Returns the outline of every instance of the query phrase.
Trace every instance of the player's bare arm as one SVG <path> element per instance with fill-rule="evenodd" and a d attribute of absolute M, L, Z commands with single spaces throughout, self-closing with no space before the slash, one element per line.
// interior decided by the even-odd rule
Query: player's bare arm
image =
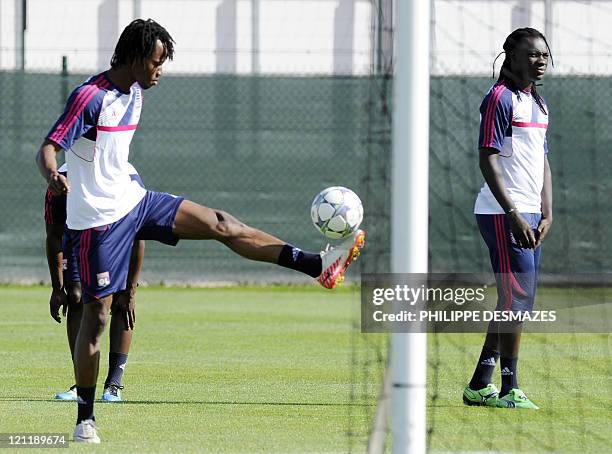
<path fill-rule="evenodd" d="M 552 180 L 552 175 L 547 155 L 545 156 L 544 165 L 544 181 L 541 195 L 542 199 L 542 217 L 539 223 L 536 233 L 537 241 L 536 246 L 540 244 L 543 241 L 550 231 L 553 221 L 553 207 Z"/>
<path fill-rule="evenodd" d="M 60 146 L 49 140 L 45 140 L 37 153 L 36 160 L 39 170 L 41 174 L 53 192 L 58 195 L 68 193 L 70 189 L 67 178 L 62 175 L 58 172 L 56 155 L 61 150 Z"/>
<path fill-rule="evenodd" d="M 507 192 L 504 181 L 498 161 L 498 154 L 497 150 L 490 148 L 480 149 L 479 161 L 479 165 L 484 178 L 495 198 L 501 206 L 509 219 L 513 234 L 518 246 L 522 248 L 528 248 L 532 249 L 536 247 L 536 239 L 533 231 L 517 209 Z"/>
<path fill-rule="evenodd" d="M 62 251 L 62 238 L 64 229 L 64 225 L 52 225 L 46 224 L 46 251 L 47 261 L 51 279 L 52 287 L 52 291 L 49 303 L 51 317 L 59 323 L 61 323 L 61 319 L 59 315 L 60 308 L 62 308 L 62 314 L 66 316 L 68 301 L 64 286 L 63 279 L 62 260 L 63 256 Z"/>
<path fill-rule="evenodd" d="M 120 311 L 126 330 L 133 330 L 136 321 L 135 310 L 135 297 L 145 252 L 145 240 L 135 240 L 133 244 L 126 287 L 126 289 L 117 293 L 114 298 L 113 305 L 113 311 L 117 310 Z"/>

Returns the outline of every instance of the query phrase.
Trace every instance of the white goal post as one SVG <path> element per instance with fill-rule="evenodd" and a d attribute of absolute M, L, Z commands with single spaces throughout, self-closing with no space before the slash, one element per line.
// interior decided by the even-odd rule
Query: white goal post
<path fill-rule="evenodd" d="M 395 4 L 395 67 L 393 88 L 392 165 L 391 267 L 392 273 L 428 273 L 428 201 L 429 175 L 429 91 L 430 61 L 430 28 L 431 2 L 427 0 L 397 0 Z M 426 347 L 427 335 L 423 333 L 410 334 L 394 333 L 391 337 L 390 367 L 391 377 L 391 414 L 392 450 L 393 454 L 424 454 L 426 450 Z"/>

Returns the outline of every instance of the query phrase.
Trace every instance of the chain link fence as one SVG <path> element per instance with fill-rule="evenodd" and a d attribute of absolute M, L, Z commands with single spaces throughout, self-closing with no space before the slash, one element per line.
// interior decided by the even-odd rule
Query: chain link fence
<path fill-rule="evenodd" d="M 389 270 L 390 149 L 390 97 L 392 82 L 389 77 L 294 77 L 186 76 L 165 78 L 159 87 L 146 92 L 142 120 L 132 145 L 131 159 L 149 189 L 179 194 L 206 205 L 227 210 L 248 223 L 268 231 L 305 249 L 318 250 L 326 243 L 309 221 L 309 207 L 314 194 L 331 184 L 351 187 L 362 197 L 365 207 L 364 227 L 368 232 L 368 245 L 358 268 L 374 273 Z M 584 272 L 612 271 L 612 252 L 606 239 L 610 233 L 610 214 L 607 205 L 612 189 L 607 156 L 612 142 L 611 113 L 597 96 L 610 90 L 610 78 L 551 77 L 541 89 L 552 112 L 548 136 L 555 197 L 555 224 L 545 248 L 542 270 L 544 274 L 568 274 Z M 36 168 L 33 157 L 47 131 L 61 111 L 66 95 L 87 76 L 0 72 L 0 144 L 3 166 L 0 230 L 0 275 L 3 282 L 47 280 L 44 246 L 43 195 L 46 187 Z M 488 272 L 488 258 L 472 215 L 474 199 L 483 182 L 477 166 L 478 104 L 492 80 L 486 77 L 432 77 L 431 88 L 430 199 L 430 267 L 433 272 Z M 211 282 L 228 281 L 297 282 L 302 277 L 271 265 L 245 261 L 214 242 L 182 241 L 176 249 L 149 242 L 142 278 L 150 282 Z"/>
<path fill-rule="evenodd" d="M 164 78 L 160 86 L 146 92 L 140 126 L 132 143 L 131 160 L 149 189 L 174 193 L 209 206 L 226 210 L 249 224 L 265 230 L 305 249 L 320 250 L 326 241 L 313 227 L 310 220 L 310 202 L 319 191 L 330 185 L 344 185 L 365 196 L 363 181 L 368 154 L 368 77 L 284 77 L 184 76 Z M 81 82 L 87 75 L 22 74 L 5 72 L 0 74 L 0 95 L 4 101 L 0 107 L 0 142 L 7 176 L 1 184 L 4 194 L 0 208 L 6 214 L 0 221 L 0 240 L 3 253 L 0 262 L 2 281 L 45 280 L 43 201 L 45 185 L 34 164 L 34 156 L 44 136 L 62 110 L 67 91 Z M 152 282 L 249 281 L 296 281 L 302 277 L 274 266 L 246 261 L 215 242 L 182 241 L 176 249 L 148 242 L 142 279 Z"/>
<path fill-rule="evenodd" d="M 612 79 L 608 77 L 563 77 L 548 77 L 539 89 L 545 98 L 550 111 L 550 124 L 547 134 L 549 149 L 549 160 L 553 177 L 554 211 L 554 226 L 543 247 L 542 274 L 549 280 L 566 280 L 579 273 L 608 273 L 612 271 L 612 252 L 607 237 L 612 233 L 610 225 L 612 215 L 608 208 L 612 187 L 612 172 L 607 162 L 612 142 L 612 133 L 609 128 L 612 112 L 598 97 L 610 90 Z M 435 77 L 431 84 L 430 193 L 430 268 L 435 272 L 470 271 L 489 271 L 488 254 L 477 229 L 472 211 L 476 195 L 483 183 L 479 169 L 476 146 L 478 134 L 478 106 L 484 94 L 494 80 L 486 77 Z"/>
<path fill-rule="evenodd" d="M 183 60 L 171 63 L 189 74 L 164 76 L 159 86 L 146 92 L 140 126 L 132 143 L 131 160 L 149 189 L 177 194 L 212 207 L 227 210 L 242 220 L 308 250 L 321 250 L 326 242 L 310 223 L 309 208 L 314 195 L 327 186 L 342 185 L 352 188 L 364 201 L 367 247 L 348 278 L 355 279 L 360 271 L 387 272 L 390 264 L 390 177 L 393 47 L 392 2 L 381 0 L 327 3 L 323 9 L 295 0 L 286 8 L 267 2 L 251 4 L 253 23 L 269 24 L 257 33 L 236 25 L 245 11 L 228 8 L 229 0 L 213 5 L 193 0 L 188 5 L 195 18 L 200 13 L 215 26 L 216 46 L 197 34 L 194 29 L 177 25 L 190 18 L 175 10 L 161 9 L 163 2 L 146 0 L 142 14 L 160 14 L 181 41 Z M 612 114 L 603 100 L 612 83 L 605 58 L 597 58 L 610 47 L 598 28 L 576 32 L 549 17 L 588 17 L 593 24 L 612 16 L 612 3 L 600 1 L 587 8 L 579 2 L 557 3 L 554 16 L 547 16 L 543 2 L 488 2 L 503 7 L 504 25 L 488 25 L 497 15 L 492 6 L 480 11 L 477 1 L 436 0 L 432 4 L 432 75 L 430 93 L 430 268 L 432 272 L 489 272 L 488 255 L 472 215 L 474 199 L 483 182 L 477 163 L 478 106 L 494 79 L 484 76 L 511 27 L 523 23 L 548 24 L 554 38 L 553 52 L 560 62 L 539 89 L 551 110 L 548 138 L 554 190 L 555 222 L 544 247 L 542 273 L 549 278 L 591 272 L 611 272 L 609 201 L 612 183 L 607 159 L 612 139 L 609 126 Z M 99 14 L 98 53 L 92 53 L 91 44 L 70 47 L 66 28 L 47 43 L 33 30 L 50 30 L 38 0 L 28 7 L 29 65 L 34 69 L 25 71 L 0 70 L 0 157 L 4 171 L 0 204 L 0 282 L 35 282 L 48 280 L 44 251 L 43 196 L 46 188 L 33 160 L 44 136 L 62 110 L 70 91 L 92 73 L 85 71 L 51 70 L 44 53 L 59 59 L 59 48 L 81 65 L 107 62 L 110 53 L 125 11 L 114 1 L 99 3 L 99 9 L 79 3 L 78 7 Z M 271 265 L 249 262 L 213 242 L 182 241 L 175 249 L 149 241 L 142 276 L 147 282 L 309 282 L 301 275 Z M 288 69 L 296 62 L 279 59 L 280 48 L 268 39 L 280 23 L 298 23 L 301 4 L 318 20 L 329 24 L 327 48 L 303 51 L 316 33 L 304 26 L 292 42 L 296 52 L 325 67 L 327 51 L 334 60 L 330 75 L 243 75 L 203 74 L 208 60 L 217 58 L 216 71 L 222 71 L 224 58 L 238 64 L 245 55 L 265 62 L 273 56 Z M 245 44 L 250 36 L 261 36 L 268 54 L 260 54 Z M 11 53 L 19 54 L 5 38 L 1 47 L 5 69 Z M 355 62 L 369 60 L 370 71 L 349 72 Z M 577 76 L 582 57 L 591 62 L 583 68 L 598 76 Z M 4 0 L 1 12 L 10 12 Z M 227 37 L 241 36 L 236 43 Z"/>

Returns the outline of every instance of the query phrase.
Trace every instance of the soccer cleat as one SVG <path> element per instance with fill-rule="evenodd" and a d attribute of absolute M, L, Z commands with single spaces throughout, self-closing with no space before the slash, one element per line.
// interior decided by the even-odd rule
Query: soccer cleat
<path fill-rule="evenodd" d="M 365 243 L 365 232 L 359 229 L 349 238 L 337 247 L 332 247 L 321 253 L 322 267 L 322 272 L 317 280 L 324 288 L 332 289 L 337 285 L 343 282 L 345 273 L 350 264 L 358 257 Z"/>
<path fill-rule="evenodd" d="M 498 407 L 499 396 L 499 392 L 497 388 L 494 384 L 488 384 L 486 387 L 479 390 L 473 390 L 468 386 L 466 386 L 463 392 L 463 403 L 469 406 L 479 406 Z"/>
<path fill-rule="evenodd" d="M 531 400 L 527 398 L 523 391 L 517 388 L 512 388 L 508 394 L 499 399 L 499 403 L 498 406 L 502 408 L 515 408 L 532 409 L 537 410 L 540 408 L 531 401 Z"/>
<path fill-rule="evenodd" d="M 64 392 L 55 394 L 54 398 L 55 400 L 66 401 L 76 401 L 77 399 L 76 385 L 74 385 L 69 388 L 69 390 Z"/>
<path fill-rule="evenodd" d="M 98 444 L 100 443 L 100 439 L 97 433 L 97 429 L 94 421 L 90 419 L 79 422 L 76 427 L 73 436 L 73 441 L 80 443 L 87 443 Z"/>
<path fill-rule="evenodd" d="M 113 384 L 109 384 L 111 385 L 105 386 L 103 394 L 101 400 L 108 402 L 121 402 L 122 400 L 120 392 L 124 387 L 115 385 Z"/>

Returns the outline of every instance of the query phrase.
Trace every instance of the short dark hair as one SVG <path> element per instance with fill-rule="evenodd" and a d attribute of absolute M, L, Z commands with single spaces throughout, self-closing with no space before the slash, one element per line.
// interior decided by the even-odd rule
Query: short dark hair
<path fill-rule="evenodd" d="M 533 28 L 525 27 L 514 30 L 506 39 L 503 45 L 505 56 L 498 79 L 498 82 L 505 82 L 511 90 L 516 91 L 516 84 L 511 69 L 511 60 L 510 56 L 518 44 L 522 41 L 529 38 L 541 38 L 544 42 L 548 50 L 553 65 L 554 67 L 554 61 L 547 41 L 544 35 L 539 31 Z M 541 111 L 545 114 L 547 113 L 544 103 L 537 92 L 535 82 L 531 82 L 531 91 Z"/>
<path fill-rule="evenodd" d="M 115 69 L 126 64 L 130 64 L 136 60 L 150 58 L 154 51 L 158 38 L 163 45 L 168 59 L 172 60 L 174 53 L 174 40 L 163 26 L 151 19 L 136 19 L 129 24 L 123 31 L 118 41 L 113 55 L 111 59 L 111 67 Z"/>

